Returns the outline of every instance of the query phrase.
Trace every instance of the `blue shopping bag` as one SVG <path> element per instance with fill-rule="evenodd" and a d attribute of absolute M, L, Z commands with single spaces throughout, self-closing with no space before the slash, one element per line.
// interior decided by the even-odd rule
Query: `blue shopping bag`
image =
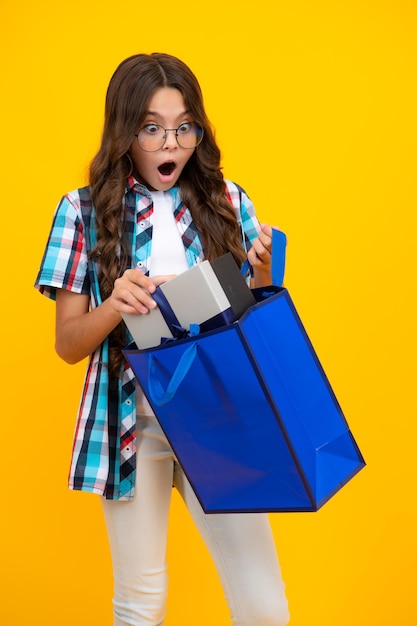
<path fill-rule="evenodd" d="M 206 513 L 241 512 L 316 511 L 365 466 L 364 460 L 287 290 L 279 285 L 253 291 L 258 301 L 238 321 L 193 337 L 189 336 L 154 348 L 137 350 L 133 344 L 125 349 L 124 353 L 134 372 L 203 508 Z"/>

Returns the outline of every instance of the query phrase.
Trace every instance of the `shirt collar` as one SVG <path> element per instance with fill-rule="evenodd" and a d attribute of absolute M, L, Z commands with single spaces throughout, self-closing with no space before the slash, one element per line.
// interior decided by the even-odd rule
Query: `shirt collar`
<path fill-rule="evenodd" d="M 143 184 L 137 181 L 133 175 L 129 175 L 126 182 L 125 193 L 126 194 L 132 191 L 143 194 L 151 198 L 151 193 L 147 187 Z M 173 194 L 175 199 L 177 197 L 178 185 L 167 190 Z"/>
<path fill-rule="evenodd" d="M 125 193 L 126 194 L 130 192 L 130 191 L 134 191 L 138 193 L 141 193 L 145 195 L 150 196 L 150 193 L 146 186 L 141 183 L 138 182 L 133 175 L 129 175 L 126 182 Z"/>

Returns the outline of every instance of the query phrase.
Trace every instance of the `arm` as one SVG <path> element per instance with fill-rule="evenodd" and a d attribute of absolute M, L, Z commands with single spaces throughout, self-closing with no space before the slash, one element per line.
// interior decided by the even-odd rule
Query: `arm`
<path fill-rule="evenodd" d="M 136 269 L 125 271 L 122 277 L 115 281 L 113 292 L 103 303 L 93 310 L 89 310 L 90 300 L 89 296 L 62 289 L 57 289 L 56 300 L 56 339 L 55 348 L 58 355 L 68 363 L 74 364 L 88 356 L 100 345 L 121 320 L 120 312 L 146 314 L 151 309 L 157 306 L 151 295 L 155 291 L 156 286 L 168 280 L 171 276 L 158 276 L 151 279 L 145 276 Z"/>

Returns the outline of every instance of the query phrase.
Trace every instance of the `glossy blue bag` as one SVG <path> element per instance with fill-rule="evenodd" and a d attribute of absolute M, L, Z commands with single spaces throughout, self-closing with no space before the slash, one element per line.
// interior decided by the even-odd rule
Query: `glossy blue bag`
<path fill-rule="evenodd" d="M 178 340 L 153 348 L 138 350 L 132 344 L 124 352 L 200 502 L 206 513 L 245 512 L 316 511 L 359 471 L 365 463 L 287 290 L 277 286 L 253 291 L 258 301 L 236 322 L 196 336 Z"/>

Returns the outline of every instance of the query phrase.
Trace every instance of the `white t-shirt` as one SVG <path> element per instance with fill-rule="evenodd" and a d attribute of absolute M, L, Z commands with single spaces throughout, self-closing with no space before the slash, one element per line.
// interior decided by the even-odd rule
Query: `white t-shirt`
<path fill-rule="evenodd" d="M 188 268 L 184 246 L 174 218 L 174 196 L 168 191 L 153 191 L 151 193 L 154 205 L 154 209 L 150 219 L 153 226 L 152 237 L 152 243 L 150 265 L 150 276 L 179 274 L 187 270 Z M 137 414 L 148 415 L 152 415 L 153 412 L 140 386 L 138 386 L 136 393 L 136 408 Z"/>
<path fill-rule="evenodd" d="M 169 274 L 179 274 L 188 269 L 184 246 L 174 218 L 174 195 L 168 191 L 153 191 L 151 193 L 154 205 L 154 209 L 150 219 L 153 226 L 151 255 L 150 266 L 150 276 Z"/>

